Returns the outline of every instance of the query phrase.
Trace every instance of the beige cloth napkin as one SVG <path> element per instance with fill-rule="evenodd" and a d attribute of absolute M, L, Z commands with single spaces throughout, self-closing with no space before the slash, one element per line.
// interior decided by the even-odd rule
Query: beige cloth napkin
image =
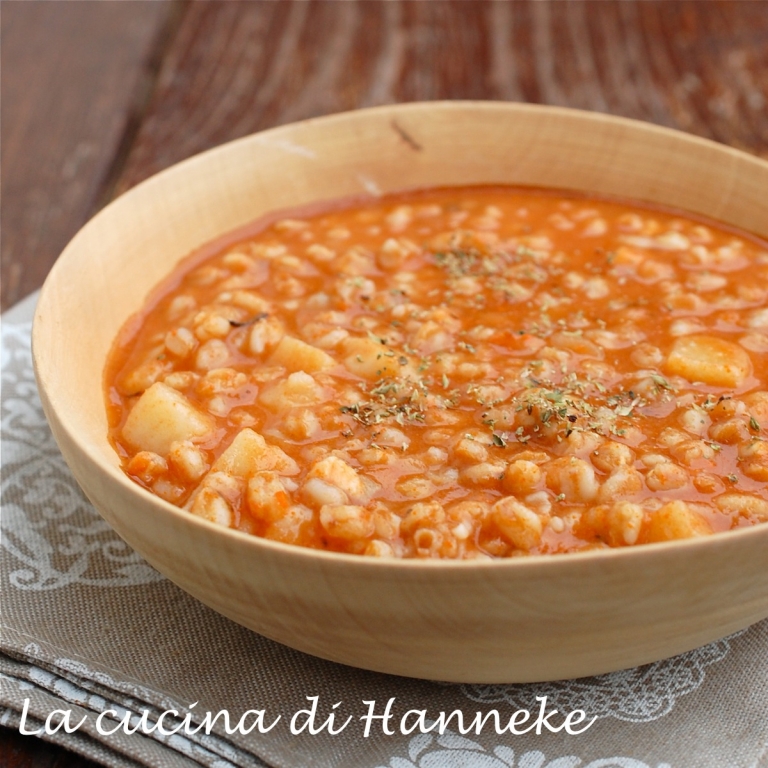
<path fill-rule="evenodd" d="M 34 297 L 2 318 L 2 535 L 0 553 L 2 588 L 2 641 L 0 645 L 0 723 L 17 729 L 26 705 L 26 730 L 38 730 L 55 709 L 71 711 L 70 724 L 85 723 L 70 735 L 62 730 L 46 737 L 103 764 L 113 766 L 277 766 L 289 768 L 768 768 L 768 619 L 734 636 L 672 659 L 600 677 L 533 685 L 450 685 L 375 674 L 316 659 L 267 640 L 219 616 L 171 584 L 133 553 L 92 509 L 70 475 L 44 421 L 31 367 L 29 338 Z M 426 710 L 425 723 L 444 711 L 462 710 L 466 721 L 496 709 L 504 722 L 519 708 L 538 712 L 543 695 L 560 716 L 581 708 L 596 722 L 583 733 L 497 734 L 491 725 L 461 736 L 453 720 L 445 733 L 401 733 L 398 721 L 407 710 Z M 177 710 L 179 719 L 164 716 L 167 729 L 191 712 L 194 724 L 208 712 L 228 711 L 234 723 L 248 710 L 265 710 L 267 724 L 280 714 L 280 720 L 269 733 L 227 734 L 220 717 L 210 734 L 103 734 L 95 725 L 102 712 L 102 730 L 110 730 L 128 713 L 151 724 L 166 711 Z M 353 718 L 340 733 L 292 734 L 288 724 L 295 713 L 310 706 L 310 696 L 317 696 L 323 721 L 335 703 L 336 725 Z M 391 736 L 375 720 L 369 737 L 364 737 L 365 701 L 374 701 L 379 715 L 393 696 Z"/>

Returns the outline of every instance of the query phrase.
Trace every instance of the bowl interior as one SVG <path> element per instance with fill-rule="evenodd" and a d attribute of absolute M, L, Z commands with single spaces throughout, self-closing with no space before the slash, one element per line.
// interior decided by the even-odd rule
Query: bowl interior
<path fill-rule="evenodd" d="M 499 184 L 562 188 L 646 201 L 705 215 L 762 236 L 768 236 L 768 163 L 702 139 L 633 121 L 563 109 L 496 103 L 455 102 L 390 106 L 307 121 L 250 136 L 196 156 L 144 182 L 105 208 L 78 233 L 56 263 L 43 289 L 33 331 L 33 352 L 43 403 L 64 454 L 79 481 L 105 517 L 150 562 L 209 605 L 263 634 L 328 658 L 390 672 L 450 680 L 511 682 L 604 672 L 682 651 L 743 626 L 767 613 L 764 584 L 741 568 L 745 556 L 754 561 L 768 552 L 768 525 L 715 538 L 725 543 L 677 542 L 624 551 L 479 567 L 452 571 L 449 563 L 434 569 L 403 563 L 385 565 L 277 545 L 213 526 L 148 495 L 124 476 L 109 441 L 102 389 L 104 361 L 120 328 L 179 260 L 205 243 L 271 212 L 330 200 L 437 186 Z M 521 588 L 504 579 L 513 571 L 527 574 L 531 593 L 555 599 L 549 613 L 532 604 L 519 614 L 520 647 L 513 643 L 507 608 Z M 723 569 L 704 584 L 688 584 L 686 570 L 702 549 L 722 553 Z M 575 663 L 552 661 L 558 638 L 551 630 L 557 610 L 580 626 L 562 620 Z M 631 611 L 624 597 L 640 561 L 658 572 L 655 582 L 636 585 L 639 602 Z M 672 578 L 683 579 L 686 591 L 665 605 L 655 597 Z M 489 652 L 470 668 L 460 651 L 466 642 L 485 643 Z M 211 587 L 206 569 L 215 566 L 240 603 Z M 676 627 L 668 640 L 649 630 L 637 632 L 656 616 Z M 577 607 L 586 606 L 578 618 L 567 610 L 572 601 L 561 585 L 570 583 L 581 590 Z M 389 633 L 381 643 L 357 621 L 362 614 Z M 717 620 L 706 618 L 718 604 L 742 599 L 743 611 L 727 604 Z M 459 606 L 456 620 L 439 618 L 442 604 Z M 398 634 L 420 649 L 405 655 L 396 641 Z M 485 614 L 473 613 L 477 591 L 483 589 Z M 279 613 L 293 599 L 302 613 Z M 431 574 L 450 573 L 442 590 Z M 590 600 L 599 607 L 600 623 L 590 616 Z M 281 569 L 291 560 L 291 585 Z M 313 599 L 297 600 L 304 590 L 314 591 Z M 412 578 L 426 589 L 418 594 Z M 253 556 L 264 558 L 257 570 Z"/>

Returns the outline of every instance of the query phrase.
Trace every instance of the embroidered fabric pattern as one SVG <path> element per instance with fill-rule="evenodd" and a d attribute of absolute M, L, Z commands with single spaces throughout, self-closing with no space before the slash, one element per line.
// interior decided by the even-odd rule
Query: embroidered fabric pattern
<path fill-rule="evenodd" d="M 536 695 L 546 695 L 552 707 L 564 711 L 582 709 L 599 718 L 611 717 L 626 722 L 649 722 L 665 716 L 671 711 L 679 698 L 699 688 L 705 681 L 707 667 L 724 659 L 731 651 L 731 641 L 747 630 L 743 630 L 728 637 L 681 655 L 639 667 L 589 678 L 536 684 Z M 514 708 L 524 708 L 531 697 L 528 687 L 519 685 L 460 685 L 460 689 L 469 699 L 484 704 L 505 702 Z"/>
<path fill-rule="evenodd" d="M 617 756 L 593 760 L 586 762 L 576 755 L 563 756 L 548 760 L 544 753 L 538 750 L 527 751 L 516 754 L 515 750 L 505 745 L 498 745 L 490 752 L 478 743 L 447 730 L 443 735 L 421 734 L 410 740 L 407 759 L 402 757 L 392 757 L 388 766 L 381 766 L 377 768 L 672 768 L 668 763 L 660 763 L 652 766 L 635 758 Z"/>
<path fill-rule="evenodd" d="M 53 590 L 75 584 L 103 587 L 131 586 L 159 581 L 162 577 L 125 544 L 98 515 L 81 492 L 64 461 L 47 424 L 38 395 L 32 367 L 30 341 L 31 323 L 14 324 L 4 323 L 2 331 L 2 380 L 3 390 L 1 424 L 3 469 L 0 490 L 3 512 L 1 545 L 23 565 L 9 574 L 9 585 L 22 590 Z"/>

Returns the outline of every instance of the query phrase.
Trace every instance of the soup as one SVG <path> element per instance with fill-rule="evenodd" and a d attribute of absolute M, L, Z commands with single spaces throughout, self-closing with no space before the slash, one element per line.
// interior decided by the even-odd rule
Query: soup
<path fill-rule="evenodd" d="M 430 190 L 335 206 L 311 215 L 292 215 L 259 224 L 208 258 L 186 260 L 120 334 L 105 371 L 111 439 L 129 476 L 152 492 L 202 518 L 265 538 L 316 548 L 371 556 L 472 559 L 521 556 L 633 545 L 697 536 L 768 521 L 768 245 L 748 235 L 673 211 L 546 190 L 482 187 Z"/>

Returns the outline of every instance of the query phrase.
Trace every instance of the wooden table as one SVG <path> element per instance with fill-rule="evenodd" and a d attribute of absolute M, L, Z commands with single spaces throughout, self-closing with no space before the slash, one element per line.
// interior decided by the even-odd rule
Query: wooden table
<path fill-rule="evenodd" d="M 493 99 L 552 104 L 613 113 L 688 131 L 768 158 L 768 0 L 544 0 L 537 2 L 494 0 L 256 0 L 226 3 L 195 0 L 37 2 L 2 3 L 1 132 L 2 309 L 6 309 L 38 287 L 67 241 L 90 216 L 120 193 L 163 168 L 209 147 L 272 126 L 328 113 L 393 102 L 444 99 Z M 42 768 L 88 765 L 78 756 L 3 728 L 0 732 L 0 765 Z"/>

